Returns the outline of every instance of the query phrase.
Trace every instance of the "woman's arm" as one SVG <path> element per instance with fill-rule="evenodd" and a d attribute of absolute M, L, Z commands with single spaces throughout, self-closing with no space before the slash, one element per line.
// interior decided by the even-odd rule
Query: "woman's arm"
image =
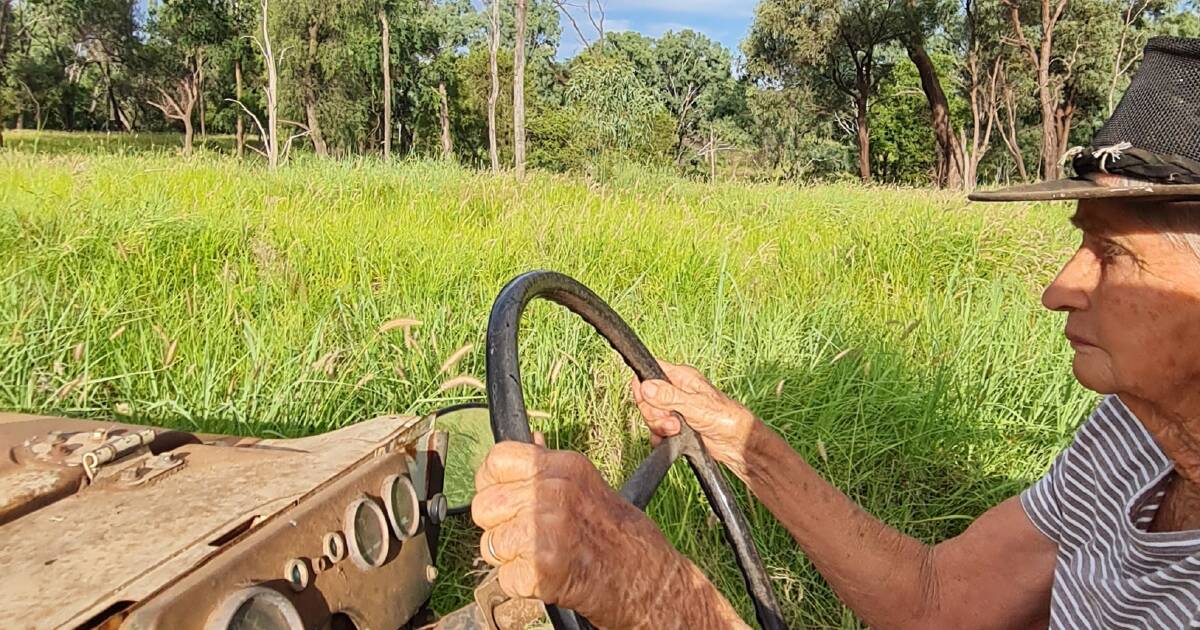
<path fill-rule="evenodd" d="M 663 364 L 673 384 L 657 381 L 634 385 L 634 393 L 644 416 L 657 435 L 671 435 L 679 430 L 676 412 L 701 434 L 712 455 L 734 471 L 783 524 L 848 607 L 873 628 L 1001 628 L 1026 627 L 1047 621 L 1057 546 L 1032 525 L 1016 498 L 1006 501 L 979 518 L 960 536 L 931 547 L 879 521 L 822 478 L 778 435 L 738 403 L 728 399 L 692 368 Z"/>

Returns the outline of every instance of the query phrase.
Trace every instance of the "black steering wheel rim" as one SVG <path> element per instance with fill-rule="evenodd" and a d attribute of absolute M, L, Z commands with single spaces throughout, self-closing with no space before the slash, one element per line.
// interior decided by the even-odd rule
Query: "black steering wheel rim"
<path fill-rule="evenodd" d="M 496 441 L 512 440 L 533 443 L 521 385 L 517 340 L 521 315 L 530 301 L 540 298 L 556 302 L 577 314 L 603 336 L 641 380 L 653 379 L 668 380 L 654 357 L 627 324 L 594 292 L 566 275 L 550 271 L 532 271 L 519 276 L 508 283 L 495 300 L 488 323 L 486 367 L 490 419 Z M 759 625 L 765 630 L 786 629 L 767 573 L 751 537 L 749 526 L 718 466 L 707 453 L 700 439 L 684 422 L 681 433 L 659 444 L 621 488 L 621 495 L 639 508 L 644 509 L 674 461 L 681 456 L 686 458 L 723 527 L 727 541 L 732 548 L 754 605 Z M 581 630 L 593 627 L 584 618 L 570 610 L 546 606 L 555 630 Z"/>

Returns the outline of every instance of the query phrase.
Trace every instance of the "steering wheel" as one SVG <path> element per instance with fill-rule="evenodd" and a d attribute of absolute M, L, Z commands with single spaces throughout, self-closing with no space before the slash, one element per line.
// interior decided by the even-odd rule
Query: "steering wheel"
<path fill-rule="evenodd" d="M 527 304 L 535 298 L 549 299 L 575 312 L 603 336 L 641 380 L 667 378 L 653 356 L 627 324 L 590 289 L 563 274 L 547 271 L 534 271 L 520 275 L 503 288 L 494 303 L 488 323 L 486 366 L 490 419 L 496 441 L 512 440 L 529 443 L 533 440 L 521 386 L 518 350 L 518 332 L 520 318 Z M 727 542 L 732 548 L 754 605 L 759 625 L 765 630 L 786 629 L 766 571 L 753 542 L 748 524 L 717 465 L 707 453 L 700 438 L 682 421 L 680 434 L 662 441 L 642 463 L 621 488 L 620 495 L 643 511 L 671 466 L 681 456 L 686 458 L 723 527 Z M 585 630 L 593 627 L 586 619 L 570 610 L 547 605 L 548 614 L 555 630 Z"/>

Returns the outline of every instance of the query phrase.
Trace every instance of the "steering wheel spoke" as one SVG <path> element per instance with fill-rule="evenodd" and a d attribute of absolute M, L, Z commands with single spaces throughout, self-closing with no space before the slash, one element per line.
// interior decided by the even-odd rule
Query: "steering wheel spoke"
<path fill-rule="evenodd" d="M 518 276 L 501 291 L 495 302 L 489 319 L 487 335 L 487 388 L 492 428 L 497 441 L 511 440 L 532 443 L 533 439 L 522 392 L 517 344 L 521 314 L 531 300 L 541 298 L 559 303 L 580 316 L 605 338 L 641 380 L 668 380 L 654 357 L 628 325 L 590 289 L 563 274 L 546 271 L 535 271 Z M 681 433 L 659 444 L 628 479 L 619 493 L 643 511 L 672 465 L 681 455 L 687 459 L 710 505 L 722 523 L 726 539 L 733 549 L 761 627 L 770 630 L 786 628 L 767 573 L 754 545 L 748 524 L 721 470 L 705 450 L 702 441 L 685 423 L 681 423 Z M 582 617 L 570 611 L 547 606 L 551 621 L 557 630 L 582 630 L 592 627 Z"/>

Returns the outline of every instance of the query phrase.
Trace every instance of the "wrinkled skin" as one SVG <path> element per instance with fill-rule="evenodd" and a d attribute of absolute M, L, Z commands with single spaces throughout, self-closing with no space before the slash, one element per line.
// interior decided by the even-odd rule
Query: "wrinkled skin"
<path fill-rule="evenodd" d="M 693 368 L 662 363 L 670 381 L 632 382 L 632 394 L 656 441 L 679 433 L 681 419 L 699 433 L 711 455 L 734 471 L 781 522 L 850 609 L 874 628 L 1046 627 L 1057 546 L 1033 527 L 1014 496 L 978 518 L 963 534 L 933 546 L 922 543 L 875 519 L 825 480 L 747 408 L 722 393 Z M 1179 210 L 1142 201 L 1081 201 L 1075 222 L 1084 232 L 1082 244 L 1042 296 L 1046 308 L 1067 313 L 1066 333 L 1075 351 L 1073 370 L 1081 384 L 1100 393 L 1120 395 L 1176 463 L 1177 474 L 1151 527 L 1175 531 L 1200 528 L 1200 350 L 1200 262 L 1194 253 L 1138 220 L 1136 209 Z M 481 546 L 484 558 L 500 569 L 502 587 L 510 594 L 535 597 L 579 610 L 603 628 L 733 627 L 741 624 L 722 597 L 687 560 L 674 551 L 650 521 L 610 490 L 590 463 L 577 454 L 550 452 L 539 446 L 501 444 L 495 449 L 477 480 L 476 521 L 485 531 Z M 486 548 L 490 535 L 497 557 Z"/>
<path fill-rule="evenodd" d="M 1117 394 L 1130 407 L 1176 464 L 1177 479 L 1173 481 L 1153 527 L 1178 530 L 1200 528 L 1200 388 L 1195 387 L 1200 381 L 1200 261 L 1194 253 L 1142 222 L 1126 200 L 1081 201 L 1073 221 L 1084 232 L 1081 245 L 1043 294 L 1042 303 L 1049 309 L 1067 313 L 1065 333 L 1075 351 L 1072 369 L 1083 386 L 1103 394 Z M 1200 212 L 1200 203 L 1174 203 L 1153 208 L 1160 212 Z"/>
<path fill-rule="evenodd" d="M 476 495 L 472 503 L 472 518 L 484 532 L 480 544 L 480 557 L 497 568 L 500 587 L 510 596 L 538 599 L 578 611 L 600 628 L 741 627 L 741 622 L 728 604 L 685 609 L 678 606 L 679 598 L 725 602 L 697 569 L 671 546 L 652 521 L 631 504 L 618 497 L 587 458 L 575 452 L 546 450 L 538 435 L 535 445 L 504 441 L 492 449 L 476 476 Z"/>

